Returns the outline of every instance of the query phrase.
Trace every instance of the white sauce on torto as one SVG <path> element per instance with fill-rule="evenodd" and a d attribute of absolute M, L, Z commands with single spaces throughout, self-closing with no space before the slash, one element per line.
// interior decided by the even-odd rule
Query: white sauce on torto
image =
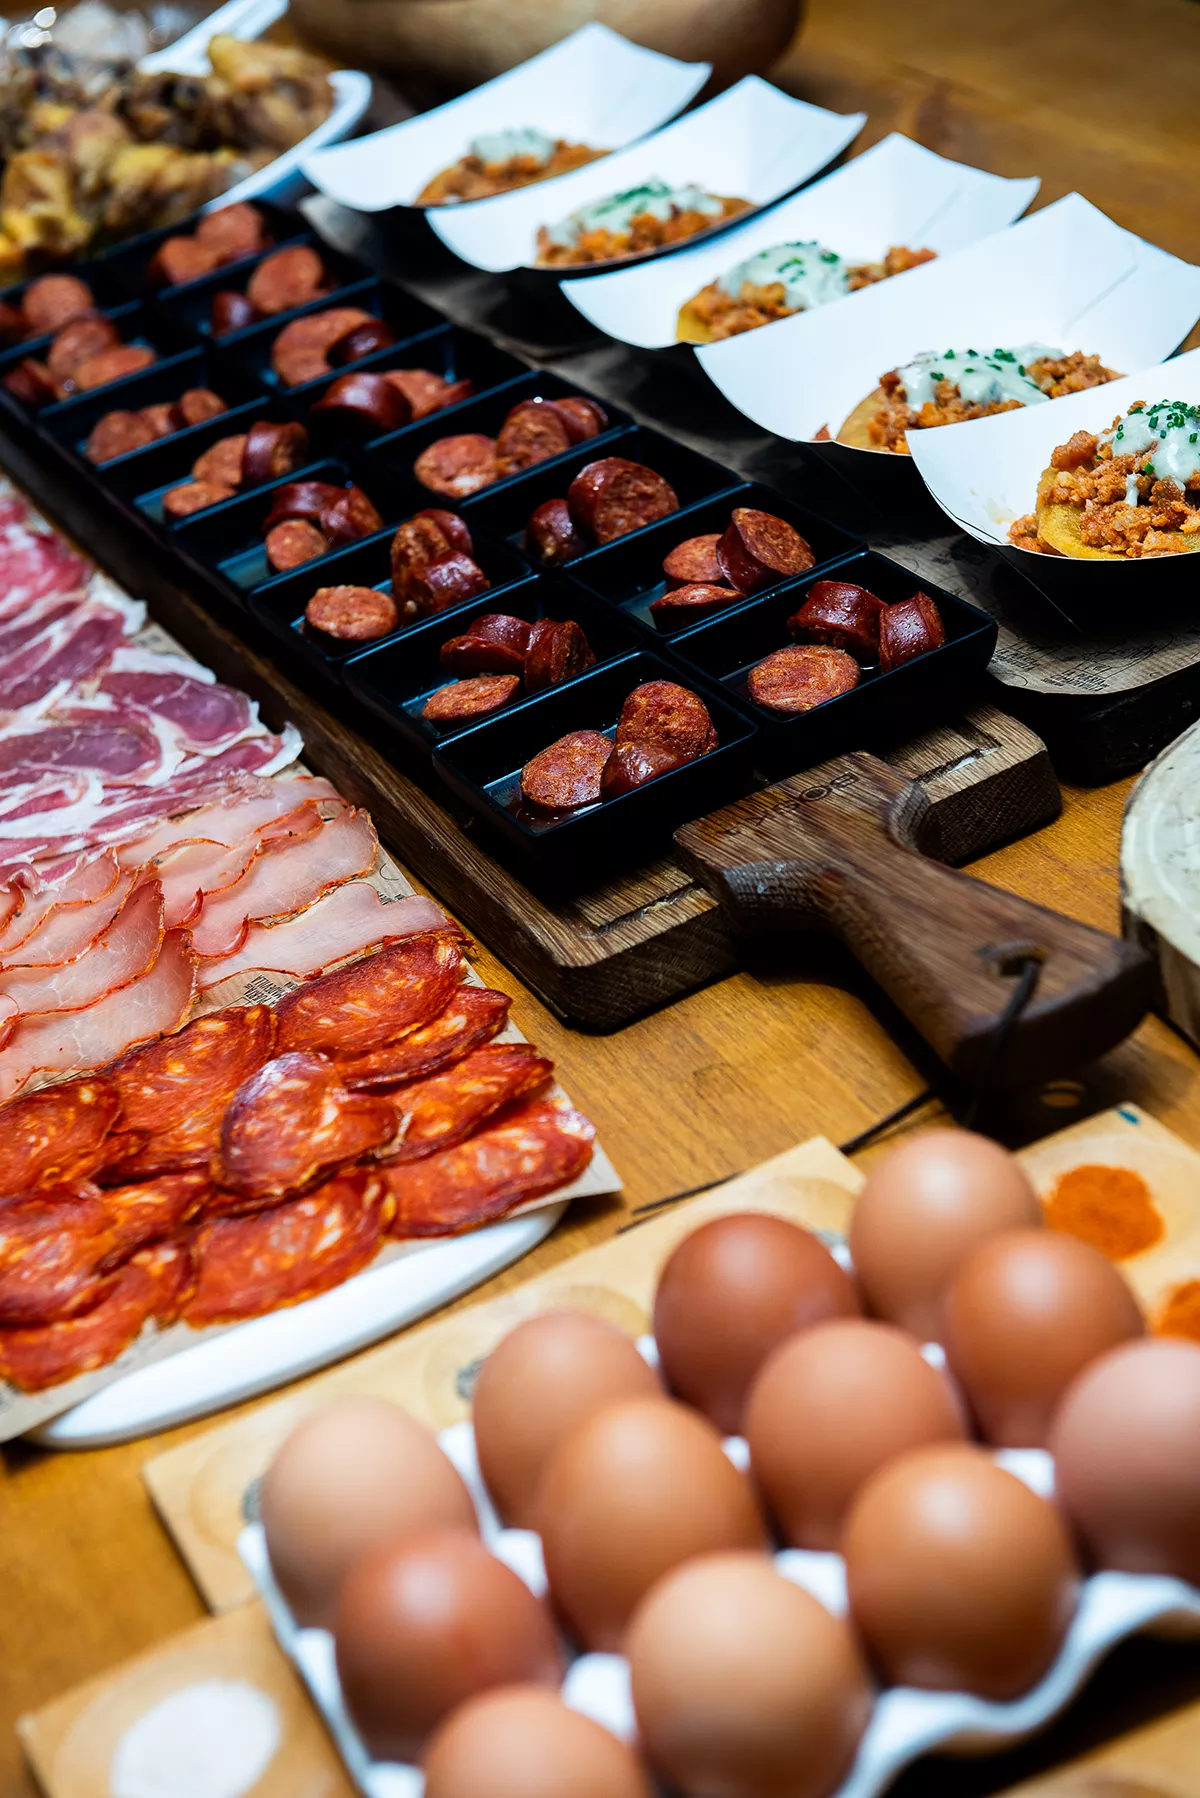
<path fill-rule="evenodd" d="M 1100 435 L 1099 443 L 1112 445 L 1114 455 L 1130 454 L 1136 456 L 1153 449 L 1152 458 L 1142 471 L 1158 479 L 1172 480 L 1182 487 L 1200 472 L 1200 405 L 1189 405 L 1181 401 L 1163 401 L 1129 413 L 1120 419 L 1114 428 Z M 1127 482 L 1126 501 L 1130 504 L 1139 503 L 1135 476 Z"/>
<path fill-rule="evenodd" d="M 522 127 L 481 134 L 473 139 L 469 146 L 469 154 L 488 166 L 502 165 L 518 157 L 535 161 L 540 166 L 544 166 L 552 159 L 557 141 L 534 127 Z"/>
<path fill-rule="evenodd" d="M 744 282 L 763 288 L 779 282 L 784 286 L 784 304 L 792 310 L 807 310 L 845 296 L 849 288 L 847 268 L 839 254 L 814 241 L 781 244 L 760 252 L 733 267 L 720 277 L 717 284 L 722 291 L 736 299 L 740 297 Z"/>
<path fill-rule="evenodd" d="M 1015 400 L 1025 405 L 1036 404 L 1049 398 L 1025 372 L 1029 363 L 1043 357 L 1060 358 L 1065 352 L 1034 342 L 1012 349 L 997 349 L 984 354 L 971 349 L 923 352 L 899 370 L 908 404 L 915 410 L 936 399 L 936 388 L 942 380 L 954 383 L 964 401 L 970 404 L 989 404 Z"/>
<path fill-rule="evenodd" d="M 547 229 L 547 236 L 552 243 L 568 248 L 573 247 L 583 233 L 595 229 L 602 229 L 617 235 L 627 233 L 635 216 L 649 215 L 664 222 L 676 212 L 696 211 L 713 218 L 721 217 L 724 210 L 720 201 L 695 185 L 672 187 L 658 177 L 651 177 L 637 186 L 605 197 L 579 209 L 557 224 Z"/>

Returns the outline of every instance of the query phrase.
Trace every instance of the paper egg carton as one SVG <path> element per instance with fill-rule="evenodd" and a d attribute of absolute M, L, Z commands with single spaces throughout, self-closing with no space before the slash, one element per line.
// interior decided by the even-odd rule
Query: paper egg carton
<path fill-rule="evenodd" d="M 937 1692 L 897 1686 L 881 1689 L 850 1774 L 831 1798 L 879 1798 L 908 1764 L 931 1751 L 976 1754 L 1009 1745 L 1044 1726 L 1068 1705 L 1106 1654 L 1123 1639 L 1144 1630 L 1181 1635 L 1200 1635 L 1200 1591 L 1178 1579 L 1105 1571 L 1083 1581 L 1078 1608 L 1059 1654 L 1041 1681 L 1015 1701 L 1000 1704 L 962 1692 Z M 422 1798 L 425 1777 L 417 1766 L 372 1760 L 343 1705 L 331 1632 L 298 1626 L 272 1575 L 263 1527 L 256 1521 L 241 1532 L 237 1547 L 268 1613 L 279 1644 L 300 1673 L 355 1782 L 366 1798 Z M 472 1423 L 466 1419 L 441 1432 L 437 1440 L 471 1492 L 485 1546 L 519 1575 L 539 1599 L 547 1594 L 547 1582 L 540 1538 L 534 1532 L 501 1525 L 479 1471 Z M 565 1702 L 631 1742 L 637 1735 L 627 1660 L 617 1654 L 586 1652 L 571 1661 L 561 1690 Z M 840 1616 L 847 1611 L 845 1565 L 839 1554 L 788 1548 L 773 1554 L 774 1568 Z M 993 1459 L 1044 1497 L 1054 1494 L 1054 1461 L 1044 1449 L 994 1450 Z M 746 1440 L 731 1436 L 723 1444 L 727 1456 L 742 1470 L 750 1465 Z M 637 1344 L 648 1361 L 657 1365 L 656 1345 L 648 1336 Z M 925 1345 L 925 1357 L 935 1363 L 944 1359 L 938 1345 Z"/>

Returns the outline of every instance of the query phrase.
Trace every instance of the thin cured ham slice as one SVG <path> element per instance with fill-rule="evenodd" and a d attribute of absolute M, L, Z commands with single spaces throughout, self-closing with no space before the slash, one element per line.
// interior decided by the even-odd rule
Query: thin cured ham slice
<path fill-rule="evenodd" d="M 264 826 L 256 833 L 260 844 L 270 844 L 284 838 L 299 838 L 309 836 L 322 828 L 323 818 L 316 800 L 308 800 L 284 816 Z M 348 809 L 348 802 L 340 801 L 340 807 Z"/>
<path fill-rule="evenodd" d="M 78 959 L 49 967 L 10 968 L 0 972 L 0 996 L 15 1003 L 21 1017 L 83 1010 L 146 973 L 158 957 L 164 934 L 162 889 L 157 881 L 150 881 L 132 891 L 112 921 Z"/>
<path fill-rule="evenodd" d="M 0 932 L 0 962 L 27 940 L 52 911 L 90 904 L 112 892 L 117 882 L 119 871 L 115 852 L 107 849 L 92 857 L 84 858 L 73 864 L 69 872 L 58 880 L 33 878 L 37 884 L 30 886 L 15 882 L 12 891 L 16 902 Z"/>
<path fill-rule="evenodd" d="M 159 822 L 121 847 L 118 858 L 122 866 L 134 866 L 151 860 L 181 842 L 203 840 L 231 847 L 294 811 L 301 803 L 339 800 L 339 794 L 329 782 L 315 777 L 296 776 L 264 782 L 260 791 L 245 795 L 236 795 Z"/>
<path fill-rule="evenodd" d="M 164 920 L 168 928 L 194 924 L 206 900 L 240 881 L 258 852 L 257 840 L 250 838 L 230 848 L 218 843 L 206 841 L 188 841 L 164 852 L 153 865 L 163 888 L 165 909 Z"/>
<path fill-rule="evenodd" d="M 252 925 L 236 954 L 200 963 L 200 986 L 206 991 L 229 977 L 251 970 L 307 976 L 319 974 L 359 953 L 406 936 L 454 928 L 435 902 L 417 894 L 385 904 L 375 888 L 363 882 L 352 882 L 339 887 L 295 918 L 271 925 Z"/>
<path fill-rule="evenodd" d="M 87 588 L 92 572 L 90 565 L 70 550 L 63 540 L 45 530 L 31 530 L 26 523 L 14 521 L 0 525 L 0 621 L 14 618 L 22 614 L 30 604 L 48 595 L 79 593 Z"/>
<path fill-rule="evenodd" d="M 26 782 L 67 769 L 96 772 L 106 785 L 142 784 L 152 779 L 164 766 L 164 744 L 151 724 L 136 718 L 107 717 L 76 713 L 67 721 L 59 717 L 27 729 L 0 734 L 0 788 L 10 789 Z"/>
<path fill-rule="evenodd" d="M 145 607 L 130 601 L 120 605 L 108 600 L 90 600 L 18 653 L 9 657 L 0 671 L 0 707 L 14 712 L 43 700 L 57 687 L 77 681 L 97 668 L 127 636 L 136 633 L 145 619 Z M 0 554 L 0 581 L 3 577 L 3 558 Z"/>
<path fill-rule="evenodd" d="M 33 1075 L 40 1073 L 62 1074 L 87 1071 L 100 1067 L 138 1044 L 176 1029 L 188 1015 L 196 987 L 196 962 L 185 930 L 165 934 L 159 956 L 146 974 L 84 1010 L 17 1023 L 6 1046 L 0 1050 L 0 1103 L 17 1093 Z"/>
<path fill-rule="evenodd" d="M 6 662 L 14 653 L 41 636 L 52 627 L 73 614 L 85 601 L 85 595 L 79 594 L 49 594 L 42 597 L 9 622 L 0 624 L 0 665 Z"/>
<path fill-rule="evenodd" d="M 166 720 L 174 729 L 182 745 L 193 752 L 208 753 L 232 744 L 252 732 L 262 731 L 255 704 L 243 693 L 215 682 L 171 672 L 108 672 L 100 677 L 98 691 L 125 705 Z"/>
<path fill-rule="evenodd" d="M 123 871 L 106 895 L 87 904 L 56 907 L 49 912 L 26 941 L 4 955 L 0 964 L 5 970 L 20 968 L 45 968 L 75 961 L 86 952 L 115 919 L 138 880 L 136 871 Z"/>
<path fill-rule="evenodd" d="M 242 879 L 205 904 L 192 933 L 193 948 L 201 958 L 226 957 L 238 951 L 252 924 L 286 916 L 307 907 L 331 889 L 372 871 L 378 852 L 378 840 L 368 813 L 350 809 L 309 835 L 277 837 L 265 842 Z"/>

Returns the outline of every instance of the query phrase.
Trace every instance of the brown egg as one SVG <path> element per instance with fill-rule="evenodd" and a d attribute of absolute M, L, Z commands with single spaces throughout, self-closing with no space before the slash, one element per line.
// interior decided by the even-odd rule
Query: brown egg
<path fill-rule="evenodd" d="M 938 1690 L 964 1690 L 997 1701 L 1012 1700 L 1039 1680 L 1057 1655 L 1076 1607 L 1080 1574 L 1069 1533 L 1057 1508 L 993 1462 L 984 1450 L 965 1445 L 917 1450 L 888 1464 L 863 1488 L 849 1516 L 843 1540 L 851 1615 L 888 1682 Z"/>
<path fill-rule="evenodd" d="M 753 1386 L 746 1409 L 745 1433 L 749 1444 L 753 1477 L 787 1542 L 803 1548 L 831 1550 L 838 1546 L 846 1513 L 866 1478 L 898 1454 L 928 1444 L 963 1440 L 963 1425 L 947 1379 L 924 1360 L 915 1341 L 891 1325 L 858 1319 L 827 1323 L 790 1339 L 774 1352 Z"/>
<path fill-rule="evenodd" d="M 999 1446 L 1044 1447 L 1052 1413 L 1069 1384 L 1083 1368 L 1105 1351 L 1143 1334 L 1143 1321 L 1134 1294 L 1120 1272 L 1095 1248 L 1074 1237 L 1051 1231 L 1010 1231 L 978 1246 L 959 1271 L 946 1299 L 944 1340 L 949 1365 L 972 1407 L 986 1438 Z"/>
<path fill-rule="evenodd" d="M 522 1323 L 499 1343 L 483 1364 L 474 1393 L 473 1416 L 479 1466 L 502 1520 L 516 1527 L 533 1528 L 537 1487 L 549 1456 L 563 1436 L 598 1409 L 624 1399 L 661 1396 L 660 1381 L 627 1335 L 605 1320 L 581 1311 L 551 1311 Z"/>
<path fill-rule="evenodd" d="M 595 1721 L 567 1707 L 556 1693 L 535 1686 L 511 1686 L 478 1696 L 457 1709 L 431 1740 L 425 1762 L 425 1798 L 654 1798 L 650 1780 L 635 1751 Z"/>
<path fill-rule="evenodd" d="M 1014 1158 L 990 1139 L 963 1130 L 941 1129 L 921 1133 L 897 1148 L 871 1171 L 853 1209 L 848 1238 L 855 1274 L 868 1310 L 926 1340 L 941 1340 L 943 1298 L 960 1265 L 980 1243 L 999 1232 L 1041 1225 L 1042 1209 L 1031 1182 Z"/>
<path fill-rule="evenodd" d="M 658 1772 L 693 1798 L 828 1798 L 848 1772 L 872 1709 L 874 1693 L 850 1627 L 802 1589 L 780 1576 L 764 1556 L 724 1553 L 693 1560 L 658 1582 L 635 1614 L 627 1638 L 633 1697 L 643 1751 Z"/>
<path fill-rule="evenodd" d="M 564 1673 L 561 1651 L 547 1611 L 516 1574 L 487 1551 L 477 1537 L 463 1531 L 446 1530 L 406 1537 L 357 1561 L 343 1584 L 334 1623 L 337 1669 L 346 1706 L 367 1747 L 377 1759 L 415 1760 L 430 1732 L 463 1700 L 495 1686 L 525 1682 L 557 1687 Z"/>
<path fill-rule="evenodd" d="M 716 1219 L 698 1228 L 675 1249 L 661 1273 L 655 1303 L 653 1325 L 663 1373 L 672 1391 L 710 1417 L 726 1435 L 738 1431 L 747 1391 L 760 1367 L 774 1346 L 798 1331 L 833 1318 L 859 1315 L 861 1309 L 853 1282 L 815 1235 L 784 1219 L 750 1211 Z"/>
<path fill-rule="evenodd" d="M 586 1648 L 617 1651 L 632 1612 L 656 1579 L 683 1561 L 713 1550 L 765 1548 L 765 1530 L 748 1480 L 724 1455 L 717 1430 L 686 1407 L 661 1400 L 628 1402 L 599 1411 L 564 1439 L 551 1459 L 541 1485 L 538 1518 L 551 1594 L 572 1635 Z"/>
<path fill-rule="evenodd" d="M 1073 1382 L 1054 1417 L 1049 1436 L 1059 1499 L 1098 1565 L 1132 1573 L 1168 1574 L 1200 1585 L 1200 1345 L 1174 1339 L 1135 1341 L 1095 1361 Z"/>
<path fill-rule="evenodd" d="M 441 1526 L 477 1529 L 476 1515 L 467 1487 L 430 1432 L 395 1405 L 381 1399 L 358 1397 L 339 1400 L 302 1421 L 279 1449 L 264 1478 L 261 1490 L 261 1512 L 273 1574 L 300 1625 L 330 1627 L 341 1581 L 356 1558 L 408 1532 Z"/>

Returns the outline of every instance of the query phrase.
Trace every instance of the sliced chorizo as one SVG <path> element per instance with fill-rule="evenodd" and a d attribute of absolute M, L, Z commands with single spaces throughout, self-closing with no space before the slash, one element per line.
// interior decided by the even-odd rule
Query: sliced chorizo
<path fill-rule="evenodd" d="M 193 426 L 228 411 L 227 403 L 215 392 L 204 388 L 189 389 L 181 396 L 177 406 L 185 426 Z"/>
<path fill-rule="evenodd" d="M 58 332 L 63 326 L 95 310 L 95 300 L 90 287 L 81 279 L 71 274 L 49 274 L 31 281 L 23 292 L 20 308 L 29 336 L 33 337 Z"/>
<path fill-rule="evenodd" d="M 487 576 L 472 558 L 458 551 L 453 551 L 438 560 L 412 573 L 408 581 L 406 595 L 421 616 L 446 610 L 488 591 L 491 584 Z"/>
<path fill-rule="evenodd" d="M 182 427 L 182 417 L 176 404 L 172 403 L 156 403 L 139 408 L 138 415 L 151 430 L 156 439 L 172 435 Z"/>
<path fill-rule="evenodd" d="M 325 510 L 341 497 L 345 489 L 328 482 L 314 481 L 288 483 L 272 494 L 272 502 L 263 526 L 265 530 L 284 520 L 303 519 L 313 522 L 318 521 Z"/>
<path fill-rule="evenodd" d="M 663 574 L 668 588 L 694 584 L 720 584 L 725 582 L 725 576 L 717 556 L 717 546 L 722 534 L 718 532 L 710 532 L 683 541 L 668 553 L 662 564 Z"/>
<path fill-rule="evenodd" d="M 566 499 L 551 499 L 537 508 L 527 523 L 524 542 L 526 550 L 548 565 L 560 564 L 586 553 L 590 546 L 575 528 Z"/>
<path fill-rule="evenodd" d="M 0 1197 L 9 1198 L 45 1185 L 70 1184 L 91 1174 L 103 1162 L 105 1141 L 119 1114 L 119 1094 L 107 1078 L 95 1076 L 43 1089 L 13 1101 L 0 1114 L 3 1121 L 4 1156 L 0 1160 Z"/>
<path fill-rule="evenodd" d="M 250 486 L 281 478 L 302 465 L 308 453 L 309 437 L 305 427 L 297 422 L 277 423 L 261 420 L 253 424 L 246 438 L 242 462 L 243 482 Z"/>
<path fill-rule="evenodd" d="M 90 357 L 74 370 L 73 380 L 79 391 L 90 391 L 141 371 L 156 361 L 156 352 L 148 346 L 132 345 L 117 345 Z"/>
<path fill-rule="evenodd" d="M 486 614 L 471 623 L 464 634 L 446 641 L 439 654 L 440 665 L 448 672 L 457 675 L 516 674 L 519 680 L 525 669 L 527 649 L 532 629 L 526 621 L 505 615 Z"/>
<path fill-rule="evenodd" d="M 724 610 L 746 597 L 742 593 L 727 585 L 704 583 L 693 583 L 674 587 L 649 604 L 649 612 L 657 628 L 665 633 L 683 629 L 716 612 Z"/>
<path fill-rule="evenodd" d="M 598 802 L 601 797 L 602 776 L 614 746 L 607 737 L 593 730 L 580 730 L 565 735 L 534 756 L 522 769 L 520 783 L 522 795 L 529 805 L 539 811 L 570 810 Z"/>
<path fill-rule="evenodd" d="M 235 488 L 208 482 L 201 482 L 193 480 L 169 490 L 163 495 L 162 510 L 167 517 L 179 520 L 234 496 Z"/>
<path fill-rule="evenodd" d="M 384 1157 L 385 1168 L 419 1159 L 467 1139 L 497 1112 L 544 1087 L 553 1070 L 553 1061 L 540 1055 L 531 1043 L 492 1044 L 476 1049 L 453 1066 L 406 1087 L 392 1099 L 401 1125 L 398 1142 Z"/>
<path fill-rule="evenodd" d="M 686 760 L 666 749 L 630 742 L 615 745 L 604 770 L 601 785 L 602 797 L 607 800 L 621 796 L 684 765 Z"/>
<path fill-rule="evenodd" d="M 85 455 L 90 462 L 98 464 L 143 447 L 155 440 L 155 434 L 145 419 L 135 412 L 116 410 L 99 419 L 89 435 L 85 448 Z"/>
<path fill-rule="evenodd" d="M 59 397 L 58 386 L 46 365 L 37 359 L 25 357 L 3 376 L 3 385 L 6 391 L 27 405 L 38 407 L 54 401 Z"/>
<path fill-rule="evenodd" d="M 284 572 L 325 554 L 329 546 L 324 534 L 310 521 L 303 519 L 287 519 L 271 528 L 265 539 L 265 551 L 270 566 L 278 572 Z"/>
<path fill-rule="evenodd" d="M 425 369 L 395 369 L 386 371 L 383 378 L 396 388 L 408 401 L 413 419 L 417 420 L 472 396 L 475 390 L 473 381 L 465 380 L 452 381 Z"/>
<path fill-rule="evenodd" d="M 717 549 L 718 560 L 728 583 L 747 594 L 769 584 L 801 574 L 815 565 L 815 557 L 808 543 L 787 521 L 767 512 L 751 508 L 734 508 L 728 527 L 721 537 Z"/>
<path fill-rule="evenodd" d="M 293 989 L 275 1007 L 277 1054 L 299 1048 L 332 1056 L 353 1055 L 383 1047 L 437 1016 L 453 997 L 466 970 L 460 933 L 448 926 L 444 931 L 403 939 L 341 969 Z"/>
<path fill-rule="evenodd" d="M 873 593 L 856 583 L 826 580 L 814 584 L 808 591 L 804 604 L 787 621 L 788 632 L 796 641 L 821 643 L 847 651 L 860 662 L 873 662 L 878 659 L 880 622 L 885 606 Z"/>
<path fill-rule="evenodd" d="M 357 430 L 369 435 L 380 435 L 402 428 L 416 416 L 406 397 L 385 375 L 369 371 L 360 371 L 339 376 L 330 385 L 321 399 L 314 403 L 312 410 L 337 425 Z"/>
<path fill-rule="evenodd" d="M 439 519 L 442 515 L 423 512 L 400 526 L 392 540 L 390 558 L 393 593 L 398 601 L 407 599 L 410 582 L 418 572 L 449 553 L 455 547 Z"/>
<path fill-rule="evenodd" d="M 911 598 L 883 608 L 880 623 L 879 646 L 879 663 L 881 670 L 886 672 L 908 661 L 942 646 L 945 642 L 945 629 L 940 613 L 934 601 L 922 591 L 918 591 Z"/>
<path fill-rule="evenodd" d="M 112 321 L 98 314 L 92 314 L 76 318 L 57 332 L 47 352 L 46 365 L 55 381 L 66 381 L 73 377 L 77 369 L 91 358 L 120 343 L 119 331 Z"/>
<path fill-rule="evenodd" d="M 442 533 L 449 547 L 468 555 L 474 556 L 474 545 L 468 525 L 459 514 L 438 508 L 426 508 L 414 515 L 413 521 L 432 521 Z"/>
<path fill-rule="evenodd" d="M 778 715 L 797 715 L 811 710 L 853 689 L 861 679 L 858 663 L 844 650 L 826 645 L 790 645 L 771 654 L 749 671 L 746 689 L 753 702 Z"/>
<path fill-rule="evenodd" d="M 335 343 L 358 325 L 369 321 L 373 316 L 362 308 L 338 307 L 302 316 L 286 324 L 275 338 L 271 350 L 271 366 L 278 377 L 286 386 L 299 386 L 330 372 L 329 351 Z"/>
<path fill-rule="evenodd" d="M 466 433 L 438 439 L 421 452 L 414 464 L 414 474 L 422 484 L 434 491 L 455 498 L 464 498 L 496 480 L 499 473 L 496 458 L 496 440 L 481 433 Z"/>
<path fill-rule="evenodd" d="M 241 485 L 243 473 L 243 461 L 247 438 L 247 434 L 236 434 L 216 440 L 193 464 L 192 473 L 194 480 L 203 483 L 211 483 L 236 488 Z"/>
<path fill-rule="evenodd" d="M 194 231 L 197 240 L 216 249 L 223 263 L 269 248 L 271 243 L 264 215 L 249 202 L 236 202 L 203 214 Z"/>
<path fill-rule="evenodd" d="M 355 1091 L 394 1086 L 402 1082 L 427 1076 L 457 1062 L 475 1048 L 497 1036 L 506 1023 L 511 1003 L 509 996 L 496 990 L 463 984 L 439 1016 L 380 1049 L 357 1055 L 337 1058 L 338 1071 L 344 1085 Z"/>
<path fill-rule="evenodd" d="M 394 345 L 397 340 L 395 331 L 382 319 L 374 317 L 353 328 L 335 342 L 330 348 L 329 359 L 334 366 L 345 366 Z"/>
<path fill-rule="evenodd" d="M 500 474 L 508 475 L 557 456 L 571 447 L 572 439 L 566 420 L 553 402 L 531 397 L 515 406 L 506 417 L 496 442 L 496 460 Z"/>
<path fill-rule="evenodd" d="M 520 675 L 493 673 L 456 680 L 431 695 L 422 708 L 421 717 L 439 727 L 467 722 L 490 715 L 509 703 L 520 689 Z"/>
<path fill-rule="evenodd" d="M 395 1134 L 396 1120 L 387 1102 L 344 1089 L 334 1065 L 321 1054 L 293 1052 L 275 1056 L 245 1081 L 234 1096 L 224 1116 L 211 1172 L 219 1187 L 239 1201 L 267 1203 L 301 1193 L 339 1165 L 352 1161 L 384 1144 Z"/>
<path fill-rule="evenodd" d="M 589 1121 L 561 1099 L 528 1101 L 461 1144 L 407 1164 L 398 1164 L 383 1170 L 388 1189 L 396 1208 L 390 1232 L 399 1239 L 450 1235 L 503 1216 L 521 1204 L 565 1186 L 578 1177 L 592 1158 L 595 1131 Z"/>
<path fill-rule="evenodd" d="M 666 751 L 686 762 L 708 753 L 718 745 L 717 733 L 706 705 L 696 693 L 674 682 L 656 680 L 639 685 L 629 694 L 622 708 L 615 737 L 616 744 L 635 743 L 642 747 Z"/>
<path fill-rule="evenodd" d="M 262 316 L 272 316 L 308 303 L 328 290 L 329 282 L 325 266 L 317 252 L 308 245 L 294 245 L 280 249 L 265 257 L 254 270 L 247 284 L 246 297 Z"/>
<path fill-rule="evenodd" d="M 173 236 L 164 240 L 146 265 L 146 280 L 154 288 L 170 288 L 204 277 L 220 266 L 222 258 L 216 247 L 189 236 Z"/>
<path fill-rule="evenodd" d="M 608 425 L 608 417 L 602 406 L 594 400 L 581 396 L 570 396 L 553 402 L 566 424 L 572 443 L 576 443 L 591 439 L 605 430 Z"/>
<path fill-rule="evenodd" d="M 336 546 L 352 542 L 383 528 L 384 520 L 366 493 L 355 485 L 345 490 L 321 512 L 319 520 L 320 527 L 330 544 Z"/>
<path fill-rule="evenodd" d="M 596 657 L 581 626 L 572 620 L 556 621 L 544 618 L 535 623 L 529 640 L 524 667 L 526 690 L 531 693 L 549 689 L 573 678 L 595 665 Z"/>
<path fill-rule="evenodd" d="M 252 301 L 244 294 L 236 290 L 221 290 L 214 295 L 210 307 L 210 327 L 214 336 L 223 337 L 247 328 L 258 321 L 259 315 Z"/>
<path fill-rule="evenodd" d="M 397 607 L 390 595 L 373 588 L 351 585 L 318 588 L 306 606 L 305 619 L 310 628 L 341 641 L 352 642 L 373 641 L 395 629 L 399 620 Z"/>
<path fill-rule="evenodd" d="M 678 510 L 679 501 L 671 485 L 652 469 L 620 457 L 605 457 L 584 467 L 571 482 L 567 496 L 570 515 L 578 530 L 599 544 L 607 543 L 639 529 Z"/>

